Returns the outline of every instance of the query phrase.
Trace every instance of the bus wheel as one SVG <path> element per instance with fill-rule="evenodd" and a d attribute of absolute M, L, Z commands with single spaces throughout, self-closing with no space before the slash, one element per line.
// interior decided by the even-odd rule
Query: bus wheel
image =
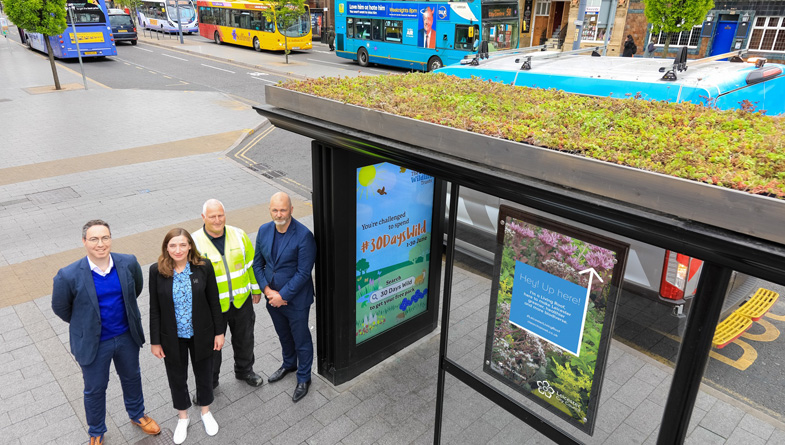
<path fill-rule="evenodd" d="M 369 64 L 369 57 L 366 49 L 361 47 L 358 51 L 357 54 L 357 58 L 358 64 L 362 67 L 367 67 Z"/>
<path fill-rule="evenodd" d="M 221 39 L 219 33 L 216 31 L 214 34 L 214 40 L 217 45 L 221 45 Z"/>
<path fill-rule="evenodd" d="M 255 51 L 260 52 L 261 52 L 261 49 L 259 41 L 257 37 L 254 37 L 253 42 L 253 47 Z"/>
<path fill-rule="evenodd" d="M 427 67 L 427 72 L 431 72 L 442 67 L 444 65 L 443 64 L 440 58 L 436 56 L 434 56 L 429 59 Z"/>

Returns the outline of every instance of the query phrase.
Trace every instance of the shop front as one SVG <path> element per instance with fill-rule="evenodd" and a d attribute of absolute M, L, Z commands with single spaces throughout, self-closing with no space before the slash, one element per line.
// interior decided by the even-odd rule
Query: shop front
<path fill-rule="evenodd" d="M 519 8 L 517 2 L 505 2 L 485 1 L 482 5 L 482 40 L 489 42 L 489 51 L 513 49 L 519 47 Z"/>

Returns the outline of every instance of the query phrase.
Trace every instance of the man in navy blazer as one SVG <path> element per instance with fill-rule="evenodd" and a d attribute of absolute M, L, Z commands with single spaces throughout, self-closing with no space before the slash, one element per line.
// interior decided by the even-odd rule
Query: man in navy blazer
<path fill-rule="evenodd" d="M 160 429 L 156 422 L 145 414 L 139 359 L 140 348 L 145 341 L 137 299 L 143 288 L 143 279 L 141 267 L 133 255 L 111 253 L 111 235 L 109 225 L 103 220 L 91 220 L 85 224 L 82 230 L 82 240 L 87 252 L 87 256 L 59 270 L 54 279 L 52 298 L 52 308 L 55 314 L 69 324 L 70 342 L 71 351 L 82 370 L 84 383 L 84 402 L 91 444 L 103 444 L 103 435 L 107 430 L 105 422 L 106 408 L 106 391 L 109 379 L 110 364 L 113 360 L 122 385 L 125 407 L 132 423 L 138 426 L 147 434 L 158 434 Z"/>
<path fill-rule="evenodd" d="M 267 299 L 267 308 L 279 338 L 282 347 L 283 365 L 267 379 L 271 383 L 280 380 L 289 372 L 297 370 L 297 383 L 292 398 L 295 403 L 307 394 L 311 381 L 311 370 L 313 358 L 313 344 L 308 323 L 310 307 L 314 300 L 314 286 L 311 274 L 316 259 L 316 244 L 312 233 L 307 227 L 292 218 L 293 207 L 289 195 L 280 191 L 271 197 L 270 206 L 272 221 L 261 226 L 257 234 L 253 267 L 257 282 Z"/>

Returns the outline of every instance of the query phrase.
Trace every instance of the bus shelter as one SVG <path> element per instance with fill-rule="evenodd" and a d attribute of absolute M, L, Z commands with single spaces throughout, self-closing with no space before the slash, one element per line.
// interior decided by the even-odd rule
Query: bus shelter
<path fill-rule="evenodd" d="M 687 432 L 718 321 L 734 271 L 782 285 L 785 281 L 785 201 L 743 193 L 458 130 L 267 86 L 268 105 L 255 109 L 277 126 L 312 138 L 315 230 L 320 250 L 317 265 L 317 310 L 318 372 L 336 384 L 347 381 L 437 328 L 438 299 L 441 295 L 441 329 L 434 444 L 442 441 L 445 400 L 453 387 L 469 388 L 558 444 L 593 442 L 595 421 L 604 414 L 599 403 L 618 295 L 629 250 L 629 239 L 703 259 L 703 269 L 686 320 L 670 383 L 662 410 L 650 413 L 658 420 L 657 444 L 683 443 Z M 476 297 L 485 300 L 479 327 L 469 332 L 452 319 L 453 285 L 456 234 L 462 188 L 477 191 L 513 204 L 499 209 L 492 291 Z M 577 382 L 550 382 L 542 375 L 523 377 L 493 355 L 515 336 L 500 336 L 495 328 L 501 324 L 523 327 L 542 344 L 554 344 L 570 366 L 561 365 L 556 373 L 575 372 L 589 358 L 582 346 L 592 343 L 592 368 L 580 372 L 586 401 L 573 398 Z M 560 240 L 606 257 L 606 269 L 580 271 L 584 286 L 573 286 L 548 267 L 532 267 L 536 248 L 529 260 L 507 257 L 528 246 L 509 246 L 509 237 L 533 235 Z M 368 249 L 386 244 L 384 236 L 359 233 L 375 223 L 384 224 L 392 234 L 421 229 L 395 238 L 398 242 L 421 241 L 421 250 L 410 247 L 406 259 L 382 265 L 372 285 L 376 265 L 364 263 L 364 240 L 371 240 Z M 413 195 L 393 196 L 399 208 L 363 221 L 370 195 L 381 200 L 394 188 L 370 181 L 369 166 L 393 179 L 431 186 Z M 400 292 L 392 310 L 374 319 L 374 312 L 392 298 L 389 293 Z M 513 294 L 508 310 L 498 307 L 505 292 Z M 442 237 L 446 238 L 443 279 L 440 275 Z M 516 295 L 527 295 L 528 304 L 516 306 Z M 403 273 L 386 273 L 401 264 L 410 269 Z M 595 337 L 587 340 L 587 325 L 592 324 Z M 411 215 L 406 227 L 394 225 Z M 381 331 L 364 339 L 377 325 Z"/>

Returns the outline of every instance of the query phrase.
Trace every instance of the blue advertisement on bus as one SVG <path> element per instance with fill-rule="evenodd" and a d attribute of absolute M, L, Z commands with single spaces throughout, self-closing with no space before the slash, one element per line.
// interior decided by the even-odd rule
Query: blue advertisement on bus
<path fill-rule="evenodd" d="M 434 19 L 439 20 L 450 20 L 449 9 L 447 5 L 436 5 L 428 3 L 395 3 L 373 2 L 347 2 L 348 14 L 351 16 L 364 16 L 378 18 L 393 18 L 416 19 L 422 14 L 426 8 L 430 9 L 433 13 Z"/>
<path fill-rule="evenodd" d="M 384 332 L 426 311 L 427 305 L 430 262 L 431 230 L 433 207 L 434 177 L 388 163 L 380 163 L 357 168 L 356 227 L 356 344 L 360 343 Z"/>

